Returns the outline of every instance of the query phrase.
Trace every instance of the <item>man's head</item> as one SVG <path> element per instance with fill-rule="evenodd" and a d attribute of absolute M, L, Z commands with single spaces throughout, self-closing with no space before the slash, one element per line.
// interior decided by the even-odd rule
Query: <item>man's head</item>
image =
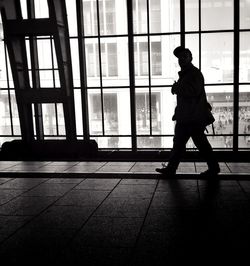
<path fill-rule="evenodd" d="M 175 48 L 173 52 L 176 57 L 178 58 L 178 62 L 181 68 L 185 68 L 185 66 L 189 65 L 191 62 L 193 58 L 192 59 L 192 54 L 190 50 L 181 46 L 180 46 L 176 48 Z"/>

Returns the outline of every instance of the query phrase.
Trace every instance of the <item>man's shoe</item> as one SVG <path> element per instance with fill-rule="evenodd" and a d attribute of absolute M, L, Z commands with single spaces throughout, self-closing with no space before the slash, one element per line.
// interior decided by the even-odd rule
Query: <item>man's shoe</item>
<path fill-rule="evenodd" d="M 169 170 L 167 167 L 163 167 L 161 168 L 156 168 L 155 171 L 159 173 L 160 173 L 169 177 L 173 177 L 176 173 L 177 172 Z"/>
<path fill-rule="evenodd" d="M 220 171 L 220 168 L 212 169 L 211 168 L 207 170 L 201 173 L 200 172 L 200 176 L 205 177 L 213 177 L 218 175 Z"/>

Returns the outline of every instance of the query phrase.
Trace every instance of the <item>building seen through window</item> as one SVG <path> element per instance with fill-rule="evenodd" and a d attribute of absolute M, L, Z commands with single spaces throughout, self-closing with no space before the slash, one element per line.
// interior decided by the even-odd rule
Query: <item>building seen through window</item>
<path fill-rule="evenodd" d="M 96 139 L 100 148 L 131 148 L 131 138 L 137 138 L 137 149 L 156 148 L 168 149 L 172 147 L 174 124 L 172 117 L 176 103 L 176 99 L 171 93 L 171 86 L 178 77 L 179 66 L 177 60 L 173 55 L 174 48 L 180 45 L 183 38 L 186 46 L 193 52 L 193 64 L 201 69 L 205 79 L 207 98 L 213 108 L 213 113 L 216 119 L 214 126 L 214 134 L 212 127 L 208 127 L 210 141 L 214 148 L 232 150 L 234 138 L 238 138 L 238 148 L 250 148 L 250 14 L 250 0 L 239 0 L 239 32 L 234 31 L 234 0 L 185 0 L 185 32 L 181 27 L 180 23 L 181 7 L 181 1 L 169 0 L 133 0 L 133 22 L 127 20 L 127 0 L 82 0 L 82 6 L 84 41 L 85 64 L 87 74 L 86 83 L 88 99 L 89 116 L 88 120 L 90 138 Z M 0 107 L 0 124 L 1 144 L 7 139 L 20 138 L 20 129 L 13 84 L 2 27 L 0 27 L 1 34 L 0 47 L 0 84 L 1 88 Z M 71 52 L 73 67 L 77 132 L 79 140 L 83 138 L 82 111 L 79 65 L 80 58 L 77 40 L 77 31 L 76 4 L 75 0 L 66 0 L 71 42 Z M 41 88 L 60 87 L 56 57 L 52 38 L 38 38 L 38 47 L 39 68 Z M 61 138 L 65 137 L 65 125 L 62 106 L 58 104 L 43 104 L 43 112 L 44 132 L 47 139 Z M 133 43 L 135 107 L 136 137 L 131 135 L 131 107 L 129 51 L 129 34 L 133 35 Z M 37 17 L 48 17 L 47 0 L 34 1 Z M 27 18 L 27 1 L 21 1 L 23 16 Z M 239 109 L 235 110 L 235 87 L 239 93 Z M 235 40 L 237 33 L 239 37 L 239 51 L 235 52 Z M 133 23 L 133 32 L 128 33 L 128 23 Z M 239 56 L 239 66 L 234 66 L 234 58 Z M 235 80 L 235 72 L 239 67 L 239 80 Z M 193 142 L 189 141 L 188 148 L 194 148 Z M 29 46 L 27 41 L 27 50 L 29 55 Z M 29 59 L 29 68 L 32 69 Z M 239 132 L 234 132 L 237 127 Z M 233 120 L 238 117 L 237 121 Z"/>

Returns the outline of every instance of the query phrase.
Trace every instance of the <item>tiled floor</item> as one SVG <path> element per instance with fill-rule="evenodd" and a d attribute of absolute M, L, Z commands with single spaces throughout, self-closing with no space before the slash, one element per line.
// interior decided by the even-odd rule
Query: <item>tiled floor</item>
<path fill-rule="evenodd" d="M 32 177 L 34 173 L 38 176 L 46 176 L 50 173 L 52 177 L 69 176 L 70 178 L 75 177 L 82 177 L 83 173 L 85 177 L 114 177 L 114 175 L 120 177 L 142 177 L 159 178 L 159 174 L 155 172 L 155 168 L 162 167 L 162 162 L 97 162 L 89 161 L 90 162 L 69 161 L 65 162 L 63 161 L 0 161 L 0 176 L 4 177 L 7 176 L 23 176 Z M 242 177 L 250 175 L 250 163 L 242 163 L 220 162 L 221 171 L 220 176 L 221 180 L 225 177 L 230 179 L 230 177 L 235 178 L 235 175 L 239 175 Z M 200 162 L 181 162 L 177 171 L 178 177 L 182 177 L 183 173 L 186 178 L 187 175 L 192 176 L 197 180 L 199 173 L 207 169 L 206 163 Z"/>
<path fill-rule="evenodd" d="M 224 176 L 234 174 L 230 179 L 215 179 L 201 180 L 197 174 L 195 178 L 184 178 L 190 173 L 198 173 L 206 168 L 205 163 L 182 163 L 179 168 L 182 179 L 164 179 L 154 173 L 155 167 L 159 167 L 160 163 L 148 162 L 22 162 L 0 162 L 0 246 L 0 258 L 4 265 L 20 265 L 24 263 L 28 265 L 88 265 L 127 265 L 131 266 L 144 265 L 208 265 L 233 263 L 243 266 L 243 260 L 249 257 L 250 235 L 250 180 L 246 180 L 250 172 L 250 163 L 220 163 Z M 152 173 L 151 178 L 142 178 L 145 172 Z M 101 177 L 101 173 L 110 173 L 109 178 Z M 54 173 L 62 174 L 62 177 L 54 177 Z M 43 177 L 36 176 L 40 172 L 45 173 Z M 91 178 L 84 176 L 92 172 Z M 112 177 L 112 171 L 119 173 Z M 142 173 L 138 179 L 136 173 Z M 78 173 L 77 178 L 73 173 Z"/>

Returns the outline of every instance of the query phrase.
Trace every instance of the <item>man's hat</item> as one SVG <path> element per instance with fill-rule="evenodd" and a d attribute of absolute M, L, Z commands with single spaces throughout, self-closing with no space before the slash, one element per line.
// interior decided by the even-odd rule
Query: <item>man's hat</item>
<path fill-rule="evenodd" d="M 185 51 L 186 52 L 190 54 L 192 57 L 192 55 L 191 51 L 187 48 L 182 47 L 184 46 L 178 46 L 180 47 L 176 47 L 173 52 L 176 57 L 178 58 L 178 57 L 180 53 Z"/>

